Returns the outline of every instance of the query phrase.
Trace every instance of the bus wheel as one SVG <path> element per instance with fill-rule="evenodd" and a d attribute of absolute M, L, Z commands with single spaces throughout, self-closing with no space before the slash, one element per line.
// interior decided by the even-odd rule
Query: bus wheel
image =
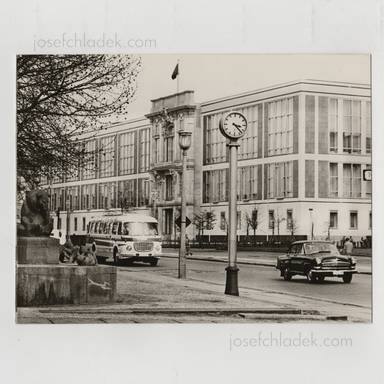
<path fill-rule="evenodd" d="M 113 256 L 114 264 L 117 265 L 118 265 L 120 260 L 119 261 L 118 252 L 117 248 L 114 248 L 113 251 Z"/>

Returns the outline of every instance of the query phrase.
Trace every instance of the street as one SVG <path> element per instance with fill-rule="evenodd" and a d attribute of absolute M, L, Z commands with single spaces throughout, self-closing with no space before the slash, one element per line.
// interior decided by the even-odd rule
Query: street
<path fill-rule="evenodd" d="M 308 308 L 315 309 L 333 308 L 343 314 L 361 316 L 369 320 L 371 308 L 371 275 L 365 274 L 356 274 L 351 284 L 344 284 L 341 279 L 329 278 L 320 284 L 309 284 L 305 277 L 299 276 L 294 277 L 290 282 L 284 281 L 279 275 L 278 271 L 272 267 L 253 265 L 240 265 L 239 278 L 240 297 L 246 291 L 259 291 L 265 293 L 277 294 L 281 300 L 282 295 L 288 304 L 300 302 Z M 225 263 L 211 261 L 187 260 L 187 279 L 222 286 L 224 292 L 225 274 Z M 119 274 L 118 279 L 123 282 L 129 276 L 126 272 L 144 271 L 176 278 L 177 274 L 178 259 L 163 257 L 156 268 L 138 263 L 131 266 L 122 265 L 118 267 Z"/>

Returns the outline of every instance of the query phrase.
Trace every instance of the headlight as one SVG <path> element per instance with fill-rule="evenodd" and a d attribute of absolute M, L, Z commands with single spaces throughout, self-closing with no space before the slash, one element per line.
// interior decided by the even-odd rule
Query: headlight
<path fill-rule="evenodd" d="M 317 265 L 320 265 L 322 261 L 322 259 L 318 257 L 316 257 L 315 260 Z"/>
<path fill-rule="evenodd" d="M 155 251 L 157 252 L 160 252 L 161 250 L 161 245 L 157 244 L 155 247 Z"/>
<path fill-rule="evenodd" d="M 355 257 L 351 257 L 350 260 L 351 260 L 351 264 L 356 264 L 356 258 Z"/>
<path fill-rule="evenodd" d="M 131 251 L 132 250 L 132 246 L 131 245 L 127 245 L 126 249 L 128 250 L 126 251 Z"/>

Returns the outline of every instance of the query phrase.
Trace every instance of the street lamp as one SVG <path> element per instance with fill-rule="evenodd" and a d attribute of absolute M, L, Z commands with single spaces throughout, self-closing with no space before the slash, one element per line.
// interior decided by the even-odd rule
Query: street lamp
<path fill-rule="evenodd" d="M 191 145 L 191 137 L 192 133 L 187 131 L 179 131 L 179 146 L 182 151 L 182 163 L 181 186 L 181 215 L 180 238 L 179 258 L 178 273 L 178 277 L 184 279 L 186 278 L 186 190 L 185 186 L 186 168 L 186 161 L 187 151 Z"/>

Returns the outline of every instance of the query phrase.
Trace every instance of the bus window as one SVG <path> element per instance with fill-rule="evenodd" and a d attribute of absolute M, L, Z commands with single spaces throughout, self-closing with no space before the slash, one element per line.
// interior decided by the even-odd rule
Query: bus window
<path fill-rule="evenodd" d="M 131 223 L 125 222 L 123 225 L 122 231 L 122 235 L 129 235 L 129 224 Z"/>
<path fill-rule="evenodd" d="M 94 233 L 98 233 L 99 225 L 100 227 L 100 222 L 98 221 L 94 223 Z"/>
<path fill-rule="evenodd" d="M 104 230 L 104 234 L 110 234 L 111 228 L 111 226 L 112 222 L 111 221 L 106 223 L 105 222 Z"/>
<path fill-rule="evenodd" d="M 119 222 L 113 222 L 112 229 L 112 234 L 115 235 L 117 234 L 119 225 Z"/>
<path fill-rule="evenodd" d="M 120 222 L 122 221 L 118 222 L 118 234 L 121 235 L 122 233 L 122 222 Z"/>
<path fill-rule="evenodd" d="M 100 222 L 99 225 L 99 229 L 98 233 L 101 234 L 103 233 L 104 225 L 105 223 L 104 222 Z"/>
<path fill-rule="evenodd" d="M 96 222 L 92 221 L 89 223 L 89 233 L 94 233 L 94 229 L 95 223 Z"/>

